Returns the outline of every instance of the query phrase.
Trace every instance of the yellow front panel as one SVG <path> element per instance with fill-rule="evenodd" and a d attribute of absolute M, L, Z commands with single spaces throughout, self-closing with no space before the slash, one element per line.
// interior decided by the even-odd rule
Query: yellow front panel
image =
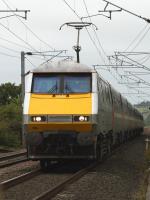
<path fill-rule="evenodd" d="M 29 114 L 33 115 L 36 114 L 92 114 L 92 96 L 89 92 L 89 94 L 69 94 L 68 96 L 66 95 L 59 95 L 53 96 L 55 95 L 49 95 L 31 94 L 31 97 L 29 107 Z"/>

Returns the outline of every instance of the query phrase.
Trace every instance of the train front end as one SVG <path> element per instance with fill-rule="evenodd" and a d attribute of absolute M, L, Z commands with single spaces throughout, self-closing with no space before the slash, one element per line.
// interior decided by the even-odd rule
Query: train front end
<path fill-rule="evenodd" d="M 57 64 L 49 63 L 34 70 L 26 76 L 26 90 L 24 104 L 24 122 L 29 160 L 30 159 L 35 160 L 41 160 L 44 162 L 47 160 L 79 159 L 87 158 L 91 159 L 95 157 L 95 146 L 96 136 L 94 133 L 97 122 L 96 118 L 98 110 L 97 101 L 97 84 L 96 73 L 93 69 L 83 65 L 72 62 L 58 62 Z"/>

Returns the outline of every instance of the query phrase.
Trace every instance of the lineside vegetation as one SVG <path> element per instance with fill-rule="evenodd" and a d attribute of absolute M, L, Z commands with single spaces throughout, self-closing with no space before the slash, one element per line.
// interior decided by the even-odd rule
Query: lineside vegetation
<path fill-rule="evenodd" d="M 17 86 L 13 83 L 6 83 L 0 85 L 0 146 L 5 147 L 19 147 L 21 144 L 21 125 L 22 117 L 21 94 L 21 85 Z"/>

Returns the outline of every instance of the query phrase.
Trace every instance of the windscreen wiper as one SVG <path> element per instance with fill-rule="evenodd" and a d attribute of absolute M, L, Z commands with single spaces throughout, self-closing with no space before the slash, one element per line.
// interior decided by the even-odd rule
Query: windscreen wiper
<path fill-rule="evenodd" d="M 74 93 L 71 87 L 67 84 L 65 84 L 65 89 L 69 92 Z"/>
<path fill-rule="evenodd" d="M 55 92 L 56 94 L 58 87 L 57 89 L 57 85 L 56 83 L 53 87 L 48 90 L 48 93 L 53 94 Z"/>

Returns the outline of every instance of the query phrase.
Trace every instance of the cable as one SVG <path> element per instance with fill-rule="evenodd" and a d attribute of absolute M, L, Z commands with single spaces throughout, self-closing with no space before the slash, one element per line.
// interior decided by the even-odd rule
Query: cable
<path fill-rule="evenodd" d="M 23 42 L 27 45 L 30 46 L 33 51 L 40 52 L 38 51 L 31 45 L 20 37 L 8 28 L 1 23 L 0 24 L 0 25 L 12 34 L 18 39 Z M 42 53 L 41 56 L 43 56 Z M 46 59 L 45 58 L 45 60 L 46 60 Z"/>
<path fill-rule="evenodd" d="M 136 47 L 137 49 L 137 47 L 142 41 L 145 37 L 149 31 L 150 30 L 150 26 L 148 29 L 144 34 L 137 44 L 133 47 L 131 51 L 133 51 Z"/>
<path fill-rule="evenodd" d="M 91 36 L 87 28 L 86 29 L 90 38 L 92 42 L 96 48 L 98 52 L 98 53 L 102 59 L 101 55 L 101 52 L 100 51 L 95 43 L 95 42 Z M 83 23 L 83 21 L 73 8 L 65 1 L 67 0 L 63 0 L 65 3 L 72 11 L 77 17 L 78 19 L 79 17 L 80 21 L 82 21 Z M 110 69 L 109 71 L 112 75 L 114 78 L 114 74 L 113 76 L 112 72 L 110 72 Z M 115 79 L 117 80 L 116 76 Z M 89 14 L 88 13 L 88 15 L 89 15 Z M 105 64 L 105 61 L 104 62 Z"/>
<path fill-rule="evenodd" d="M 103 60 L 101 53 L 95 42 L 89 32 L 86 26 L 85 28 L 90 38 L 98 53 L 102 60 Z M 64 2 L 71 10 L 77 17 L 82 23 L 83 21 L 81 18 L 73 8 L 68 4 L 66 0 L 63 0 Z"/>
<path fill-rule="evenodd" d="M 124 51 L 126 52 L 132 45 L 138 38 L 139 36 L 140 38 L 140 36 L 143 32 L 143 30 L 144 32 L 148 25 L 147 23 L 145 27 L 144 25 L 144 29 L 143 27 L 142 29 L 137 35 L 135 38 Z"/>
<path fill-rule="evenodd" d="M 30 61 L 27 57 L 25 57 L 28 62 L 34 67 L 36 68 L 37 66 Z"/>
<path fill-rule="evenodd" d="M 32 48 L 35 52 L 36 50 L 34 47 L 24 40 L 19 36 L 12 31 L 4 25 L 1 23 L 0 24 L 0 25 L 12 34 L 18 39 L 27 45 L 31 47 L 31 50 Z"/>
<path fill-rule="evenodd" d="M 15 56 L 1 52 L 0 53 L 0 54 L 6 56 L 16 58 L 20 59 L 20 57 L 19 56 Z"/>
<path fill-rule="evenodd" d="M 31 30 L 32 29 L 28 27 L 14 12 L 12 12 L 17 18 L 29 31 L 40 41 L 51 49 L 56 50 L 54 48 L 44 41 L 35 33 Z M 8 7 L 9 10 L 11 10 L 10 6 L 7 4 L 5 0 L 2 0 L 4 4 Z"/>
<path fill-rule="evenodd" d="M 107 55 L 103 47 L 102 46 L 102 45 L 96 32 L 94 28 L 93 29 L 93 25 L 92 28 L 93 30 L 99 45 L 107 59 Z M 83 0 L 84 5 L 89 18 L 92 23 L 92 21 L 88 10 L 85 0 Z M 106 64 L 105 61 L 102 56 L 101 56 L 104 63 Z"/>
<path fill-rule="evenodd" d="M 10 48 L 6 47 L 2 45 L 0 45 L 0 47 L 1 47 L 10 51 L 12 51 L 16 53 L 20 53 L 20 52 Z"/>
<path fill-rule="evenodd" d="M 32 50 L 30 48 L 26 47 L 15 42 L 13 42 L 4 38 L 0 37 L 0 40 L 2 40 L 15 45 L 19 47 L 24 48 L 30 50 Z"/>

